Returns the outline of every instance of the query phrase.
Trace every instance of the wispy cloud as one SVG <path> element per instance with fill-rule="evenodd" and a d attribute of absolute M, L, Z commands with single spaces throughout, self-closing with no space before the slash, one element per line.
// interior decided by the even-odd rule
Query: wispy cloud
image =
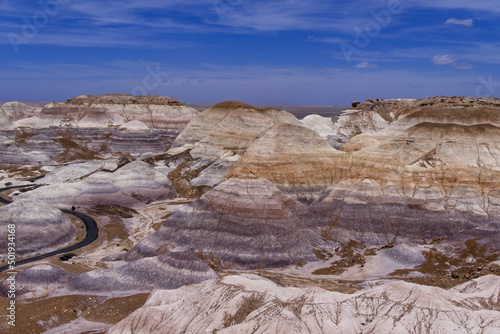
<path fill-rule="evenodd" d="M 484 71 L 496 73 L 500 68 L 500 33 L 491 28 L 500 20 L 500 7 L 497 0 L 400 0 L 405 10 L 387 17 L 388 4 L 396 1 L 300 0 L 138 0 L 107 0 L 105 6 L 98 0 L 65 1 L 47 24 L 40 28 L 19 56 L 11 52 L 8 38 L 0 38 L 2 57 L 0 96 L 31 94 L 59 94 L 65 98 L 87 92 L 97 93 L 115 91 L 128 92 L 143 81 L 147 64 L 138 59 L 154 60 L 170 73 L 168 86 L 162 85 L 154 93 L 169 95 L 187 100 L 213 100 L 252 97 L 260 101 L 278 102 L 273 98 L 280 96 L 285 104 L 287 98 L 306 103 L 330 103 L 335 100 L 389 97 L 411 97 L 440 94 L 463 95 L 473 94 L 474 86 L 469 94 L 460 84 L 466 79 L 472 83 L 477 76 L 472 65 Z M 0 26 L 3 36 L 10 32 L 21 34 L 25 25 L 41 8 L 39 3 L 53 0 L 29 1 L 0 0 L 4 4 Z M 362 51 L 352 56 L 352 65 L 346 65 L 340 46 L 343 41 Z M 222 15 L 218 15 L 216 3 L 231 7 Z M 286 64 L 278 68 L 277 63 Z"/>
<path fill-rule="evenodd" d="M 356 68 L 365 69 L 376 69 L 378 68 L 378 64 L 374 63 L 365 62 L 361 62 L 356 65 Z"/>
<path fill-rule="evenodd" d="M 415 72 L 400 70 L 359 71 L 354 69 L 327 67 L 312 69 L 307 67 L 239 66 L 226 66 L 215 64 L 205 64 L 195 68 L 178 68 L 159 63 L 161 70 L 170 73 L 168 80 L 150 93 L 173 96 L 183 101 L 209 101 L 218 102 L 230 99 L 242 100 L 251 103 L 316 104 L 348 103 L 353 100 L 362 100 L 370 98 L 387 98 L 422 97 L 434 95 L 471 95 L 475 86 L 465 86 L 462 81 L 474 82 L 476 75 L 471 72 L 467 74 L 457 74 L 450 79 L 437 73 Z M 39 88 L 35 91 L 41 100 L 65 100 L 73 96 L 86 93 L 117 92 L 130 93 L 131 89 L 141 83 L 146 72 L 145 68 L 148 63 L 120 61 L 112 64 L 108 63 L 96 66 L 73 64 L 46 64 L 37 67 L 27 63 L 19 63 L 16 70 L 8 72 L 0 69 L 0 76 L 7 79 L 0 83 L 1 93 L 13 96 L 16 85 L 34 85 Z M 22 97 L 23 92 L 18 92 L 18 96 Z"/>
<path fill-rule="evenodd" d="M 445 23 L 445 24 L 462 25 L 470 28 L 471 27 L 472 27 L 474 22 L 473 19 L 459 20 L 460 19 L 450 18 Z"/>
<path fill-rule="evenodd" d="M 457 69 L 466 70 L 471 70 L 475 68 L 470 64 L 465 63 L 461 63 L 456 66 Z"/>
<path fill-rule="evenodd" d="M 473 66 L 469 64 L 463 62 L 459 63 L 457 63 L 458 55 L 450 54 L 446 54 L 444 55 L 437 55 L 432 58 L 431 61 L 433 64 L 441 66 L 447 65 L 451 65 L 458 69 L 465 70 L 469 70 L 473 69 Z"/>
<path fill-rule="evenodd" d="M 434 56 L 431 60 L 432 63 L 436 65 L 456 65 L 456 61 L 458 57 L 459 56 L 455 55 L 446 54 L 444 55 L 438 55 Z"/>
<path fill-rule="evenodd" d="M 349 39 L 346 39 L 338 37 L 318 37 L 311 35 L 307 37 L 308 41 L 316 42 L 334 44 L 338 44 L 346 41 Z"/>
<path fill-rule="evenodd" d="M 412 0 L 412 3 L 416 6 L 426 7 L 431 8 L 444 8 L 461 9 L 481 11 L 493 12 L 500 13 L 500 8 L 497 0 L 482 0 L 478 1 L 462 0 Z"/>

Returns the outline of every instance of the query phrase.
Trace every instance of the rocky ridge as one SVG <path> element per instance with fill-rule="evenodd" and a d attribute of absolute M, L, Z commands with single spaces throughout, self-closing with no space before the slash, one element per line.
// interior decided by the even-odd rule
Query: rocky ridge
<path fill-rule="evenodd" d="M 70 99 L 64 103 L 50 103 L 41 110 L 39 115 L 17 122 L 19 126 L 43 127 L 54 126 L 69 126 L 83 128 L 105 128 L 119 126 L 134 120 L 141 121 L 150 128 L 169 129 L 174 130 L 183 129 L 198 112 L 188 107 L 179 101 L 169 97 L 151 95 L 141 96 L 136 96 L 121 94 L 109 94 L 100 96 L 83 95 Z"/>
<path fill-rule="evenodd" d="M 498 279 L 487 275 L 500 273 L 498 265 L 500 224 L 499 153 L 500 103 L 495 99 L 484 99 L 438 97 L 418 100 L 368 100 L 343 113 L 337 120 L 311 118 L 313 123 L 300 122 L 288 113 L 271 108 L 259 109 L 234 100 L 216 105 L 194 117 L 169 150 L 173 137 L 163 138 L 170 130 L 152 128 L 137 119 L 123 125 L 121 129 L 71 129 L 90 138 L 85 144 L 63 133 L 54 138 L 49 129 L 21 129 L 2 132 L 12 156 L 34 152 L 35 158 L 52 149 L 51 159 L 62 161 L 90 160 L 86 163 L 43 167 L 49 174 L 35 183 L 39 188 L 22 193 L 17 190 L 9 195 L 17 201 L 39 201 L 68 208 L 74 203 L 99 216 L 107 239 L 100 250 L 81 255 L 82 261 L 67 266 L 90 272 L 75 275 L 52 266 L 35 266 L 19 275 L 21 298 L 39 298 L 67 294 L 128 295 L 157 288 L 171 289 L 217 277 L 216 272 L 251 270 L 263 274 L 289 273 L 295 283 L 300 275 L 319 285 L 332 280 L 366 280 L 397 278 L 401 280 L 369 288 L 351 295 L 306 288 L 284 288 L 261 277 L 244 275 L 226 277 L 173 291 L 155 291 L 147 305 L 111 330 L 116 331 L 200 332 L 202 328 L 223 332 L 320 332 L 324 329 L 330 332 L 439 332 L 449 328 L 459 331 L 466 325 L 478 332 L 497 328 Z M 124 103 L 135 108 L 146 103 L 126 96 L 114 95 L 99 99 L 83 95 L 68 103 L 77 115 L 91 103 Z M 136 216 L 146 206 L 159 220 L 140 225 Z M 412 284 L 407 281 L 450 287 L 475 278 L 472 282 L 449 290 Z M 105 115 L 95 109 L 82 117 L 91 124 Z M 131 236 L 131 231 L 142 227 L 148 232 Z M 96 148 L 102 143 L 111 144 L 108 151 Z M 168 202 L 178 196 L 175 210 Z M 131 150 L 138 159 L 126 157 Z M 122 157 L 110 159 L 111 151 Z M 327 126 L 327 136 L 319 134 Z M 131 138 L 143 138 L 131 144 Z M 44 289 L 46 280 L 53 282 Z M 157 101 L 168 104 L 168 98 Z"/>
<path fill-rule="evenodd" d="M 186 128 L 176 139 L 172 149 L 162 156 L 149 161 L 156 165 L 164 165 L 173 170 L 169 175 L 179 194 L 184 197 L 199 196 L 205 190 L 218 184 L 223 181 L 229 168 L 243 155 L 253 142 L 275 124 L 280 123 L 287 123 L 300 125 L 299 121 L 289 113 L 271 108 L 257 109 L 245 103 L 234 101 L 228 101 L 217 104 L 206 110 L 192 120 Z"/>
<path fill-rule="evenodd" d="M 2 105 L 0 109 L 0 113 L 3 112 L 13 122 L 36 115 L 40 112 L 41 108 L 39 107 L 34 107 L 21 102 L 14 101 L 12 102 L 7 102 Z"/>
<path fill-rule="evenodd" d="M 73 98 L 64 103 L 49 103 L 44 108 L 30 106 L 19 102 L 4 103 L 0 111 L 0 163 L 43 165 L 108 157 L 114 155 L 152 153 L 162 153 L 171 146 L 177 136 L 199 112 L 186 106 L 174 98 L 159 96 L 136 96 L 121 94 L 110 94 L 101 96 L 84 95 Z"/>
<path fill-rule="evenodd" d="M 311 194 L 318 194 L 330 186 L 334 181 L 333 166 L 341 153 L 331 147 L 326 140 L 322 138 L 314 131 L 299 125 L 283 123 L 279 123 L 270 128 L 267 132 L 254 142 L 241 158 L 232 167 L 225 177 L 262 177 L 271 181 L 283 191 L 294 193 L 297 198 L 308 200 Z"/>
<path fill-rule="evenodd" d="M 442 332 L 471 333 L 493 333 L 500 330 L 498 299 L 500 282 L 497 276 L 486 276 L 448 290 L 396 281 L 365 289 L 350 295 L 313 288 L 283 288 L 268 280 L 254 275 L 239 275 L 208 281 L 197 285 L 183 287 L 175 291 L 159 290 L 153 292 L 146 304 L 110 329 L 107 333 L 118 334 L 137 332 L 160 333 L 178 333 L 183 331 L 193 333 L 215 332 L 220 333 L 353 333 L 365 332 L 378 333 L 437 333 Z"/>
<path fill-rule="evenodd" d="M 254 267 L 258 257 L 266 263 L 285 264 L 279 252 L 258 253 L 244 249 L 241 244 L 229 253 L 230 246 L 218 247 L 236 238 L 234 231 L 219 233 L 230 215 L 251 212 L 254 221 L 251 225 L 269 221 L 269 217 L 259 216 L 259 195 L 248 191 L 266 180 L 275 187 L 276 197 L 286 196 L 305 205 L 297 206 L 299 214 L 312 233 L 311 237 L 297 240 L 296 245 L 310 255 L 288 257 L 298 263 L 311 260 L 311 254 L 333 254 L 332 245 L 347 244 L 352 240 L 370 246 L 391 245 L 400 242 L 427 243 L 435 239 L 486 238 L 490 244 L 498 245 L 500 199 L 497 181 L 500 142 L 486 138 L 497 138 L 495 120 L 499 112 L 492 101 L 490 106 L 482 104 L 472 111 L 456 105 L 435 107 L 427 100 L 391 100 L 357 106 L 361 118 L 364 113 L 386 115 L 386 126 L 353 136 L 339 151 L 335 149 L 320 135 L 297 122 L 284 112 L 272 110 L 275 122 L 263 118 L 269 110 L 259 110 L 237 102 L 227 102 L 206 111 L 196 118 L 176 140 L 176 146 L 159 159 L 149 161 L 154 165 L 163 161 L 171 171 L 169 177 L 176 188 L 203 185 L 205 194 L 185 212 L 179 212 L 167 219 L 160 230 L 141 243 L 127 255 L 131 259 L 158 254 L 158 249 L 174 249 L 178 247 L 193 247 L 204 255 L 210 254 L 226 267 Z M 224 203 L 207 203 L 208 198 L 228 198 L 218 190 L 227 188 L 239 201 Z M 256 254 L 252 264 L 245 264 L 242 259 L 249 253 Z M 479 127 L 485 130 L 455 130 L 456 126 Z M 288 228 L 294 229 L 301 225 L 293 221 Z M 326 251 L 318 240 L 329 243 Z M 281 247 L 280 242 L 275 240 L 272 247 Z M 251 211 L 246 203 L 252 203 Z M 198 238 L 199 233 L 207 238 Z"/>

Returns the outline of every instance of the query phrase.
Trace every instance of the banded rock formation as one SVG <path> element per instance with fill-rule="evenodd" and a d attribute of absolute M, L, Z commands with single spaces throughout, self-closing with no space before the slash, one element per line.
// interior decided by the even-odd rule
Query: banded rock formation
<path fill-rule="evenodd" d="M 156 200 L 171 198 L 175 197 L 175 191 L 167 177 L 153 169 L 148 163 L 137 160 L 121 166 L 113 166 L 117 169 L 111 170 L 107 169 L 105 163 L 100 161 L 87 163 L 82 166 L 78 164 L 60 167 L 47 175 L 47 179 L 37 180 L 39 184 L 49 184 L 31 191 L 18 195 L 16 199 L 25 199 L 29 201 L 39 200 L 54 205 L 66 208 L 76 205 L 80 206 L 102 204 L 114 204 L 126 207 L 135 208 Z"/>
<path fill-rule="evenodd" d="M 0 131 L 0 161 L 6 163 L 33 165 L 54 165 L 58 163 L 62 163 L 102 158 L 120 157 L 127 154 L 136 156 L 145 153 L 157 154 L 162 153 L 171 146 L 179 132 L 174 130 L 154 129 L 150 130 L 145 126 L 119 129 L 100 129 L 52 128 L 37 129 L 19 128 L 13 131 Z"/>
<path fill-rule="evenodd" d="M 357 107 L 361 109 L 358 113 L 381 111 L 390 119 L 390 124 L 378 132 L 360 134 L 353 137 L 342 147 L 342 152 L 330 166 L 334 179 L 326 194 L 311 206 L 311 214 L 326 223 L 330 220 L 329 229 L 336 231 L 335 241 L 354 239 L 372 243 L 376 240 L 387 243 L 400 241 L 427 242 L 435 238 L 486 237 L 498 246 L 497 236 L 500 230 L 500 190 L 498 162 L 500 158 L 499 124 L 500 110 L 498 101 L 494 99 L 446 98 L 438 97 L 418 100 L 403 100 L 369 101 Z"/>
<path fill-rule="evenodd" d="M 254 142 L 243 156 L 228 172 L 227 177 L 253 176 L 266 178 L 286 192 L 292 192 L 299 198 L 308 198 L 310 193 L 319 193 L 329 187 L 336 180 L 333 172 L 336 161 L 341 154 L 330 146 L 319 134 L 302 126 L 284 123 L 277 123 L 260 138 Z"/>
<path fill-rule="evenodd" d="M 68 284 L 68 288 L 73 291 L 83 291 L 95 293 L 106 293 L 112 291 L 143 291 L 148 292 L 154 289 L 175 289 L 188 284 L 193 284 L 202 282 L 206 280 L 217 278 L 218 276 L 206 263 L 202 261 L 191 251 L 186 251 L 182 252 L 172 252 L 153 257 L 138 260 L 113 269 L 97 270 L 87 273 L 75 275 Z"/>
<path fill-rule="evenodd" d="M 117 293 L 124 295 L 135 294 L 141 292 L 149 292 L 155 289 L 175 289 L 185 285 L 198 283 L 219 277 L 209 266 L 198 258 L 191 252 L 173 252 L 159 256 L 140 260 L 112 269 L 95 270 L 90 272 L 75 274 L 67 272 L 57 267 L 46 264 L 38 265 L 23 271 L 17 276 L 17 295 L 23 299 L 36 297 L 46 297 L 57 291 L 65 290 L 67 293 L 76 294 L 86 293 L 91 294 L 106 294 L 116 296 Z M 8 289 L 8 282 L 2 281 L 0 285 L 0 293 L 6 296 Z"/>
<path fill-rule="evenodd" d="M 2 105 L 0 109 L 6 114 L 8 118 L 14 122 L 22 119 L 32 117 L 40 112 L 41 108 L 35 107 L 25 104 L 21 102 L 13 101 L 15 102 L 7 102 Z"/>
<path fill-rule="evenodd" d="M 175 138 L 199 112 L 170 97 L 154 96 L 136 96 L 120 94 L 109 94 L 101 96 L 82 95 L 69 100 L 65 103 L 50 103 L 43 108 L 39 108 L 16 102 L 5 103 L 0 111 L 0 150 L 1 162 L 19 164 L 53 164 L 64 162 L 102 158 L 112 155 L 128 153 L 134 155 L 145 153 L 159 154 L 169 149 Z"/>
<path fill-rule="evenodd" d="M 304 205 L 283 195 L 272 183 L 264 179 L 233 178 L 224 182 L 205 194 L 198 200 L 190 204 L 187 209 L 176 212 L 165 221 L 160 229 L 132 248 L 126 255 L 127 260 L 135 260 L 139 258 L 153 256 L 172 250 L 193 249 L 199 256 L 218 268 L 248 268 L 271 267 L 302 263 L 316 259 L 314 249 L 329 246 L 320 237 L 313 224 L 303 215 Z"/>
<path fill-rule="evenodd" d="M 143 122 L 150 128 L 182 130 L 198 112 L 173 98 L 153 95 L 137 96 L 122 94 L 110 94 L 101 96 L 83 95 L 70 99 L 64 103 L 51 103 L 46 106 L 37 114 L 30 118 L 25 118 L 17 121 L 16 125 L 35 128 L 43 128 L 53 126 L 66 126 L 84 128 L 106 128 L 119 126 L 131 121 L 137 120 Z"/>
<path fill-rule="evenodd" d="M 292 199 L 310 204 L 299 211 L 316 223 L 308 228 L 313 240 L 320 238 L 337 243 L 347 243 L 351 240 L 377 246 L 402 242 L 427 243 L 434 239 L 485 238 L 499 245 L 495 239 L 499 232 L 498 213 L 500 202 L 497 164 L 498 151 L 495 140 L 484 146 L 487 137 L 496 138 L 496 107 L 474 114 L 460 106 L 448 106 L 444 109 L 432 107 L 428 110 L 429 100 L 389 100 L 359 111 L 372 113 L 382 109 L 391 122 L 381 131 L 354 136 L 340 151 L 335 150 L 317 133 L 293 122 L 279 122 L 261 130 L 260 134 L 246 130 L 240 131 L 243 145 L 235 133 L 227 135 L 227 126 L 219 127 L 236 105 L 228 103 L 209 111 L 206 123 L 196 119 L 176 141 L 185 146 L 175 148 L 167 153 L 192 154 L 174 165 L 194 174 L 191 184 L 209 175 L 199 161 L 221 161 L 225 151 L 230 158 L 224 166 L 218 165 L 218 175 L 204 185 L 230 184 L 233 179 L 265 178 Z M 210 191 L 188 211 L 172 216 L 158 233 L 137 246 L 129 257 L 155 255 L 155 246 L 164 245 L 162 252 L 180 246 L 193 247 L 207 254 L 220 252 L 214 237 L 206 244 L 192 236 L 193 227 L 214 233 L 221 226 L 214 223 L 202 224 L 197 212 L 213 212 L 205 208 Z M 490 120 L 489 125 L 474 124 L 486 130 L 482 133 L 477 130 L 450 135 L 447 129 L 470 119 L 476 123 Z M 247 211 L 243 202 L 230 202 L 234 212 Z M 261 118 L 261 112 L 249 109 L 243 112 L 257 119 Z M 426 128 L 429 123 L 439 123 L 432 135 Z M 184 164 L 192 157 L 193 151 L 198 159 L 191 165 Z M 254 212 L 257 224 L 268 220 Z M 245 182 L 234 180 L 234 187 L 246 187 Z M 183 234 L 183 238 L 173 240 L 168 234 Z M 189 225 L 181 225 L 180 220 L 189 220 L 193 217 Z M 242 254 L 246 251 L 241 246 L 233 252 Z M 256 254 L 256 258 L 266 259 L 265 253 Z M 222 252 L 216 259 L 224 259 L 228 256 Z M 183 175 L 177 169 L 176 175 L 181 181 Z M 212 112 L 219 118 L 210 119 Z M 468 153 L 465 160 L 460 152 Z M 237 148 L 242 148 L 239 154 L 235 152 Z M 240 263 L 233 259 L 228 263 Z M 227 170 L 224 177 L 219 176 Z"/>
<path fill-rule="evenodd" d="M 176 138 L 173 149 L 169 150 L 164 158 L 157 159 L 154 163 L 163 163 L 174 170 L 170 175 L 179 193 L 189 198 L 193 192 L 198 193 L 197 189 L 215 186 L 223 181 L 228 170 L 246 151 L 255 140 L 261 136 L 273 125 L 281 122 L 300 125 L 299 121 L 290 113 L 272 108 L 258 109 L 242 102 L 226 101 L 213 106 L 203 112 L 191 121 L 184 131 Z"/>
<path fill-rule="evenodd" d="M 69 219 L 59 210 L 37 201 L 17 200 L 14 203 L 0 207 L 0 247 L 5 250 L 9 249 L 7 246 L 8 224 L 15 224 L 15 231 L 16 257 L 23 258 L 40 253 L 44 253 L 58 249 L 68 244 L 73 241 L 76 235 L 76 229 Z M 0 262 L 6 262 L 7 258 L 7 252 L 2 252 L 0 258 Z"/>
<path fill-rule="evenodd" d="M 8 163 L 32 165 L 42 164 L 53 164 L 57 156 L 61 155 L 65 151 L 62 145 L 43 134 L 30 133 L 20 130 L 15 131 L 7 131 L 5 136 L 0 137 L 0 161 L 3 163 Z"/>
<path fill-rule="evenodd" d="M 456 208 L 463 212 L 485 215 L 492 217 L 500 214 L 500 198 L 498 192 L 500 185 L 498 181 L 500 154 L 500 109 L 494 100 L 488 105 L 480 103 L 485 101 L 471 101 L 475 106 L 435 105 L 432 99 L 411 101 L 410 107 L 400 114 L 399 119 L 383 130 L 372 134 L 362 134 L 351 139 L 341 150 L 352 153 L 352 177 L 372 180 L 372 197 L 380 197 L 381 193 L 401 203 L 425 204 L 429 209 L 438 210 Z M 448 100 L 443 98 L 434 98 L 439 101 Z"/>
<path fill-rule="evenodd" d="M 71 278 L 72 274 L 52 265 L 46 264 L 40 264 L 28 269 L 24 270 L 16 275 L 16 296 L 20 299 L 43 298 L 49 296 L 62 287 Z M 4 280 L 0 282 L 0 295 L 4 297 L 8 296 L 10 282 Z"/>
<path fill-rule="evenodd" d="M 198 117 L 194 119 L 184 131 L 179 136 L 176 140 L 176 146 L 187 144 L 194 144 L 204 140 L 205 142 L 209 143 L 211 138 L 226 138 L 230 148 L 237 149 L 240 145 L 244 145 L 275 124 L 281 122 L 285 123 L 300 124 L 298 120 L 291 114 L 287 112 L 271 108 L 259 109 L 253 107 L 245 103 L 236 101 L 227 101 L 215 105 L 201 113 Z M 224 148 L 224 144 L 218 144 Z M 246 145 L 241 148 L 248 148 Z"/>
<path fill-rule="evenodd" d="M 350 295 L 327 291 L 319 288 L 281 288 L 271 281 L 255 275 L 240 275 L 227 277 L 173 290 L 158 290 L 152 293 L 146 304 L 121 321 L 109 330 L 108 334 L 141 333 L 178 333 L 182 332 L 197 333 L 215 332 L 220 333 L 329 333 L 439 333 L 443 332 L 464 333 L 493 333 L 500 330 L 500 314 L 499 310 L 500 280 L 495 276 L 486 276 L 448 290 L 397 281 L 369 288 Z"/>

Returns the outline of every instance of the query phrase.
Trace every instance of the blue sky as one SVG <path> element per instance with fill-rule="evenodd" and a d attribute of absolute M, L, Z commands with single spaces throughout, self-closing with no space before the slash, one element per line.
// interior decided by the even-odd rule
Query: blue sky
<path fill-rule="evenodd" d="M 0 0 L 0 101 L 62 101 L 80 94 L 126 93 L 131 94 L 155 94 L 171 96 L 185 102 L 218 102 L 226 100 L 241 100 L 249 103 L 345 105 L 352 101 L 373 98 L 416 98 L 439 95 L 500 96 L 500 6 L 497 0 L 415 0 L 309 1 L 289 0 L 267 1 L 233 0 L 152 0 L 148 1 L 40 0 Z"/>

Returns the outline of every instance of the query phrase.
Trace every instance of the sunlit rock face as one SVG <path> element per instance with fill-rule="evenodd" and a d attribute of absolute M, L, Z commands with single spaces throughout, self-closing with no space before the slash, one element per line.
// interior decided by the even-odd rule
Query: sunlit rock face
<path fill-rule="evenodd" d="M 5 113 L 8 118 L 14 122 L 22 119 L 27 118 L 34 116 L 40 112 L 41 108 L 33 107 L 20 102 L 15 101 L 13 102 L 7 102 L 2 105 L 0 109 Z"/>
<path fill-rule="evenodd" d="M 329 136 L 334 136 L 338 134 L 336 130 L 334 129 L 332 119 L 328 117 L 324 117 L 316 114 L 312 114 L 307 116 L 300 121 L 303 125 L 316 132 L 322 137 L 326 138 Z"/>
<path fill-rule="evenodd" d="M 43 108 L 36 108 L 17 102 L 6 102 L 0 111 L 0 162 L 19 164 L 48 164 L 104 158 L 110 155 L 123 154 L 162 153 L 170 147 L 177 136 L 199 112 L 170 97 L 156 96 L 136 96 L 121 94 L 110 94 L 101 96 L 83 95 L 70 99 L 64 103 L 50 103 Z"/>
<path fill-rule="evenodd" d="M 467 235 L 494 238 L 499 232 L 498 218 L 500 205 L 498 167 L 496 161 L 500 161 L 497 123 L 499 107 L 494 100 L 464 100 L 445 98 L 433 98 L 420 100 L 408 100 L 368 101 L 356 107 L 357 117 L 350 120 L 358 125 L 376 114 L 385 121 L 368 129 L 363 124 L 361 134 L 355 135 L 338 151 L 316 132 L 289 118 L 286 113 L 275 110 L 266 122 L 266 110 L 259 110 L 238 102 L 226 102 L 207 110 L 194 120 L 176 140 L 176 147 L 167 152 L 165 162 L 173 171 L 169 175 L 176 188 L 202 185 L 212 187 L 234 178 L 264 178 L 291 199 L 307 204 L 304 208 L 318 226 L 339 232 L 331 240 L 343 242 L 353 239 L 373 244 L 385 244 L 399 241 L 426 242 L 435 238 L 460 238 Z M 235 205 L 235 210 L 243 209 L 242 205 Z M 146 246 L 143 254 L 149 254 Z M 234 126 L 228 128 L 226 121 Z"/>
<path fill-rule="evenodd" d="M 169 151 L 163 162 L 174 170 L 170 178 L 175 180 L 177 191 L 187 197 L 201 187 L 213 187 L 223 181 L 229 168 L 242 156 L 255 140 L 261 136 L 275 124 L 282 122 L 300 125 L 299 121 L 290 113 L 272 108 L 258 109 L 242 102 L 226 101 L 213 106 L 203 112 L 191 121 L 184 131 L 176 138 L 173 149 Z"/>
<path fill-rule="evenodd" d="M 365 188 L 372 188 L 366 194 L 373 198 L 378 197 L 378 201 L 390 199 L 397 202 L 421 205 L 433 210 L 459 209 L 460 211 L 489 216 L 498 216 L 500 200 L 498 192 L 500 184 L 498 180 L 500 153 L 500 103 L 494 99 L 467 99 L 434 98 L 429 99 L 405 101 L 407 106 L 392 124 L 383 130 L 372 134 L 363 134 L 354 137 L 341 149 L 352 155 L 351 178 L 371 180 L 372 186 L 366 184 Z"/>
<path fill-rule="evenodd" d="M 316 259 L 313 250 L 327 245 L 320 237 L 313 223 L 304 216 L 304 205 L 283 195 L 272 183 L 264 179 L 232 178 L 216 187 L 191 204 L 186 210 L 178 211 L 167 219 L 159 230 L 131 249 L 126 256 L 127 260 L 133 260 L 144 257 L 153 256 L 175 249 L 193 249 L 202 258 L 221 268 L 248 268 L 273 267 L 299 263 Z"/>
<path fill-rule="evenodd" d="M 146 124 L 145 124 L 142 122 L 137 120 L 133 120 L 126 123 L 121 126 L 120 129 L 127 131 L 149 131 L 149 129 Z"/>
<path fill-rule="evenodd" d="M 238 162 L 229 170 L 227 177 L 250 176 L 262 177 L 269 180 L 286 192 L 294 193 L 298 197 L 308 197 L 309 193 L 317 194 L 329 187 L 335 181 L 334 168 L 338 156 L 343 155 L 334 149 L 322 138 L 315 132 L 303 126 L 284 123 L 278 123 L 271 128 L 256 141 L 252 145 Z"/>
<path fill-rule="evenodd" d="M 7 251 L 8 235 L 8 225 L 15 224 L 15 234 L 16 254 L 17 258 L 21 258 L 58 249 L 67 244 L 73 241 L 76 235 L 76 229 L 67 216 L 66 216 L 59 210 L 38 201 L 31 201 L 19 200 L 11 204 L 0 207 L 0 246 Z M 2 262 L 7 261 L 7 252 L 2 252 L 0 257 Z"/>
<path fill-rule="evenodd" d="M 342 153 L 336 157 L 330 167 L 334 176 L 330 186 L 310 208 L 316 216 L 335 220 L 335 227 L 344 230 L 338 237 L 357 238 L 367 241 L 379 238 L 379 242 L 405 240 L 431 240 L 436 237 L 459 238 L 469 236 L 488 237 L 493 241 L 499 233 L 500 199 L 499 167 L 500 155 L 500 103 L 494 99 L 438 98 L 417 100 L 395 100 L 367 102 L 361 105 L 359 113 L 382 111 L 392 120 L 383 130 L 371 133 L 366 132 L 352 137 L 342 148 Z"/>
<path fill-rule="evenodd" d="M 63 126 L 83 128 L 100 128 L 117 127 L 131 121 L 140 121 L 150 128 L 182 130 L 198 112 L 173 98 L 153 95 L 137 96 L 122 94 L 95 95 L 81 95 L 73 98 L 64 103 L 51 103 L 47 105 L 38 113 L 27 116 L 16 118 L 16 126 L 39 128 L 54 126 Z"/>
<path fill-rule="evenodd" d="M 391 119 L 380 113 L 374 110 L 365 110 L 361 111 L 357 110 L 345 110 L 338 118 L 332 127 L 337 133 L 339 135 L 347 137 L 352 137 L 364 133 L 375 133 L 387 127 L 390 123 Z"/>
<path fill-rule="evenodd" d="M 215 105 L 204 111 L 190 123 L 188 127 L 183 131 L 176 140 L 177 146 L 188 144 L 194 144 L 202 141 L 210 143 L 211 139 L 221 138 L 227 141 L 218 145 L 223 148 L 225 144 L 229 144 L 229 148 L 236 149 L 240 147 L 243 149 L 248 148 L 248 142 L 252 140 L 273 125 L 282 122 L 296 124 L 301 124 L 293 115 L 287 112 L 271 108 L 259 109 L 253 107 L 245 103 L 236 101 L 227 101 Z M 216 145 L 219 143 L 215 142 L 211 145 Z"/>
<path fill-rule="evenodd" d="M 285 288 L 256 275 L 227 276 L 227 277 L 173 290 L 156 290 L 144 305 L 110 329 L 109 334 L 138 333 L 177 333 L 181 332 L 198 333 L 214 332 L 221 333 L 342 333 L 403 333 L 478 332 L 493 333 L 500 330 L 499 293 L 500 280 L 495 276 L 486 276 L 448 290 L 397 281 L 369 288 L 350 295 L 327 291 L 319 288 Z"/>
<path fill-rule="evenodd" d="M 11 120 L 4 110 L 0 108 L 0 130 L 9 130 L 13 128 L 13 125 Z"/>

